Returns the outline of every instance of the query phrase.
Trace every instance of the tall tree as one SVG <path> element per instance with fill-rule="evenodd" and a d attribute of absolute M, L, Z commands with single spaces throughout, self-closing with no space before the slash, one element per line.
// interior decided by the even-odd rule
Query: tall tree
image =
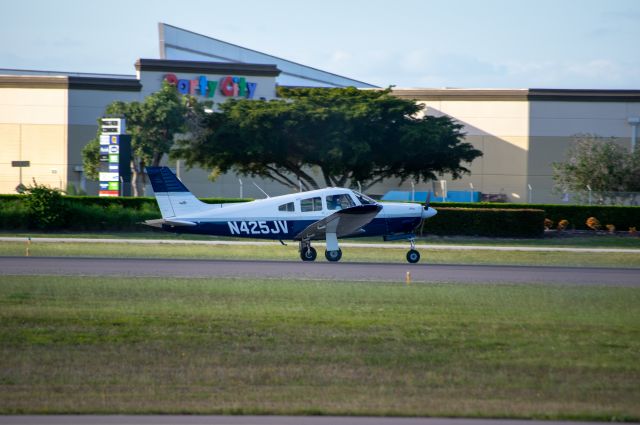
<path fill-rule="evenodd" d="M 300 183 L 306 190 L 325 186 L 343 186 L 357 182 L 367 187 L 386 178 L 395 177 L 402 179 L 434 179 L 437 173 L 450 173 L 456 178 L 469 170 L 460 163 L 472 161 L 482 153 L 463 141 L 462 126 L 445 117 L 416 117 L 422 107 L 414 102 L 394 97 L 389 89 L 378 91 L 349 88 L 334 89 L 315 88 L 311 89 L 280 89 L 281 99 L 268 101 L 242 100 L 231 100 L 219 105 L 219 112 L 211 114 L 203 119 L 203 128 L 195 137 L 179 141 L 172 153 L 174 157 L 184 159 L 188 166 L 200 166 L 210 169 L 215 174 L 233 170 L 242 174 L 269 178 L 296 189 Z M 319 182 L 310 172 L 311 168 L 318 170 L 322 177 Z"/>
<path fill-rule="evenodd" d="M 554 192 L 563 193 L 574 193 L 580 198 L 586 197 L 588 185 L 592 190 L 592 194 L 601 204 L 619 197 L 625 197 L 624 192 L 640 192 L 640 151 L 636 150 L 633 154 L 616 142 L 614 137 L 606 139 L 592 134 L 580 134 L 575 136 L 573 142 L 568 151 L 566 161 L 553 163 Z"/>
<path fill-rule="evenodd" d="M 144 189 L 146 183 L 144 170 L 147 165 L 158 166 L 165 155 L 169 153 L 177 136 L 182 134 L 190 128 L 187 124 L 190 119 L 191 115 L 202 115 L 203 105 L 188 96 L 181 97 L 174 86 L 164 83 L 161 90 L 150 95 L 141 102 L 126 102 L 116 101 L 106 106 L 105 115 L 120 115 L 125 117 L 127 121 L 127 132 L 132 136 L 132 146 L 131 165 L 134 196 L 138 196 Z M 82 152 L 84 168 L 88 177 L 94 179 L 98 179 L 99 159 L 99 139 L 100 129 L 96 137 L 87 144 Z"/>

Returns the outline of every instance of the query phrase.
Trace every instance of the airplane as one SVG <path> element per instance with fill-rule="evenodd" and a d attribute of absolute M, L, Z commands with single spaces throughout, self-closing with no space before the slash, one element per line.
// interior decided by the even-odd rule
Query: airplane
<path fill-rule="evenodd" d="M 298 241 L 300 257 L 303 261 L 315 261 L 318 252 L 311 245 L 311 241 L 326 240 L 325 258 L 331 262 L 338 262 L 343 255 L 338 242 L 339 238 L 382 236 L 385 241 L 406 239 L 411 243 L 405 259 L 410 263 L 418 263 L 421 254 L 415 249 L 415 230 L 423 220 L 434 216 L 438 212 L 427 204 L 423 205 L 414 203 L 379 203 L 364 194 L 345 188 L 328 188 L 265 198 L 248 202 L 220 204 L 207 204 L 197 199 L 168 167 L 146 167 L 147 172 L 162 216 L 162 219 L 146 220 L 144 224 L 174 233 L 197 234 L 279 240 L 284 245 L 284 240 Z"/>

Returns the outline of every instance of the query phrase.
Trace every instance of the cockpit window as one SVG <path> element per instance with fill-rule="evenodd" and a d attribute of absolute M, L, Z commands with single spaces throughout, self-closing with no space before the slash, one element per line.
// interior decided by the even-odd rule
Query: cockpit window
<path fill-rule="evenodd" d="M 376 204 L 376 201 L 369 197 L 356 191 L 353 192 L 362 205 L 372 204 Z"/>
<path fill-rule="evenodd" d="M 348 194 L 338 194 L 336 195 L 330 195 L 326 197 L 327 209 L 330 210 L 337 210 L 349 208 L 355 206 L 355 202 L 352 199 Z"/>
<path fill-rule="evenodd" d="M 301 212 L 321 211 L 322 209 L 322 205 L 321 198 L 319 197 L 315 197 L 313 198 L 302 199 L 301 202 Z"/>
<path fill-rule="evenodd" d="M 294 202 L 288 202 L 290 203 L 283 204 L 278 207 L 278 210 L 281 211 L 290 212 L 294 212 L 295 210 L 294 206 Z"/>

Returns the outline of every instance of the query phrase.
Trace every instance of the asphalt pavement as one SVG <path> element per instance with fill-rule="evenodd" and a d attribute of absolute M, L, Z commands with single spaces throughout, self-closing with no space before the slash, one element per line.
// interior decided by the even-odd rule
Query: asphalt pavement
<path fill-rule="evenodd" d="M 239 277 L 362 281 L 405 282 L 408 272 L 412 282 L 506 283 L 525 284 L 560 284 L 626 286 L 640 286 L 640 270 L 620 268 L 511 266 L 477 265 L 448 265 L 381 263 L 330 262 L 213 260 L 113 258 L 57 257 L 0 257 L 0 275 L 48 275 L 91 276 L 166 277 Z"/>

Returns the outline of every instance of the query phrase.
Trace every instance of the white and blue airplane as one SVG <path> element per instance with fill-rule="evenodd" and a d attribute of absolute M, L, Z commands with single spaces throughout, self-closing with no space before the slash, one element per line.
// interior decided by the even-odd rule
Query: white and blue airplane
<path fill-rule="evenodd" d="M 421 254 L 415 249 L 415 230 L 423 220 L 436 215 L 437 211 L 426 204 L 406 203 L 389 203 L 381 204 L 354 190 L 343 188 L 328 188 L 273 197 L 241 203 L 213 204 L 203 203 L 193 195 L 168 167 L 147 167 L 147 171 L 162 217 L 161 219 L 147 220 L 145 224 L 171 232 L 177 233 L 269 239 L 298 241 L 300 256 L 303 261 L 315 261 L 318 252 L 311 246 L 311 241 L 326 240 L 325 258 L 329 261 L 335 262 L 341 259 L 342 253 L 338 243 L 339 238 L 382 236 L 385 241 L 408 239 L 411 247 L 406 256 L 408 263 L 418 263 Z"/>

